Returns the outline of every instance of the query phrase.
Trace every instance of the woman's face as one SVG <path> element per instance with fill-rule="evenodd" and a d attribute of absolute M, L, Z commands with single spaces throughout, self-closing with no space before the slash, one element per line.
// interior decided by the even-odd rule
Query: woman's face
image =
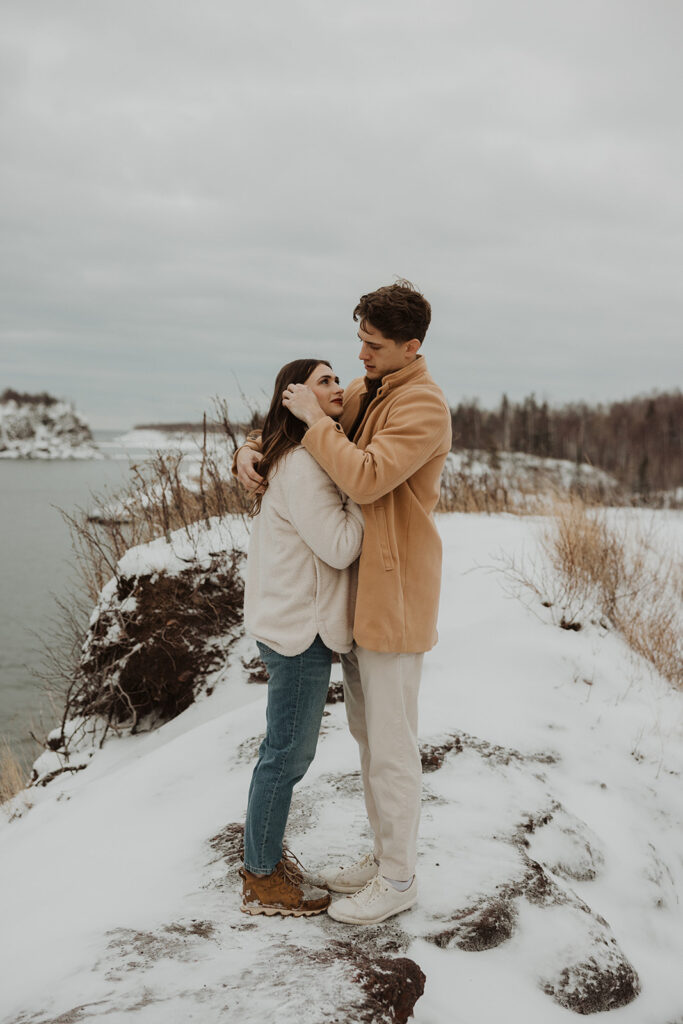
<path fill-rule="evenodd" d="M 304 382 L 314 393 L 323 412 L 336 420 L 341 415 L 342 409 L 343 388 L 340 386 L 339 379 L 330 367 L 321 362 Z"/>

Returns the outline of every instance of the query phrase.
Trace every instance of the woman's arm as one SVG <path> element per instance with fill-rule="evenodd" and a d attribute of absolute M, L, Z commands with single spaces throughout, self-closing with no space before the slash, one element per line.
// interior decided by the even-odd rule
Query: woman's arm
<path fill-rule="evenodd" d="M 282 470 L 283 474 L 282 483 L 291 522 L 303 540 L 321 560 L 336 569 L 345 569 L 360 555 L 364 529 L 363 516 L 359 506 L 347 498 L 342 498 L 334 483 L 307 452 L 300 450 L 290 454 Z"/>

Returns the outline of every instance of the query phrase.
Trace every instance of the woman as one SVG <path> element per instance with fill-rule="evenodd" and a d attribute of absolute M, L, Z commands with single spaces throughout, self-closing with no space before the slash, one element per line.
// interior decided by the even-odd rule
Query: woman
<path fill-rule="evenodd" d="M 282 405 L 282 395 L 289 384 L 304 383 L 311 389 L 324 413 L 336 419 L 341 415 L 343 391 L 328 362 L 305 358 L 285 365 L 279 373 L 262 433 L 262 459 L 258 469 L 265 479 L 265 491 L 255 497 L 252 513 L 254 519 L 249 548 L 245 597 L 245 627 L 256 640 L 269 675 L 266 731 L 250 786 L 246 819 L 242 910 L 251 914 L 309 915 L 324 912 L 330 901 L 329 893 L 308 886 L 301 871 L 283 852 L 283 838 L 294 785 L 303 777 L 314 756 L 330 677 L 332 651 L 347 653 L 351 648 L 355 587 L 354 564 L 360 553 L 364 525 L 360 508 L 343 495 L 300 443 L 306 426 Z"/>

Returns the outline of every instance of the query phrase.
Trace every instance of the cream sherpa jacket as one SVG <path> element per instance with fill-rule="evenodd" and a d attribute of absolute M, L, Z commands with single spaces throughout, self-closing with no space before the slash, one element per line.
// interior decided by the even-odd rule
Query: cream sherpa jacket
<path fill-rule="evenodd" d="M 288 453 L 280 462 L 268 483 L 259 514 L 253 520 L 247 563 L 244 611 L 245 627 L 253 637 L 283 655 L 294 656 L 307 649 L 318 634 L 330 649 L 343 654 L 351 649 L 356 587 L 356 562 L 361 550 L 363 535 L 363 517 L 359 507 L 343 495 L 307 451 L 300 446 Z"/>

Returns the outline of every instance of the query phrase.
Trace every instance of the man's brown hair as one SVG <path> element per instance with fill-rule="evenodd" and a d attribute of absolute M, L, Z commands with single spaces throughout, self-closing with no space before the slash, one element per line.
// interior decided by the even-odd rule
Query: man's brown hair
<path fill-rule="evenodd" d="M 398 343 L 406 342 L 414 338 L 423 341 L 431 319 L 431 306 L 422 294 L 409 281 L 399 278 L 395 284 L 382 287 L 361 297 L 353 313 L 353 320 L 360 320 L 360 326 L 363 330 L 367 321 L 385 337 L 393 340 Z"/>

